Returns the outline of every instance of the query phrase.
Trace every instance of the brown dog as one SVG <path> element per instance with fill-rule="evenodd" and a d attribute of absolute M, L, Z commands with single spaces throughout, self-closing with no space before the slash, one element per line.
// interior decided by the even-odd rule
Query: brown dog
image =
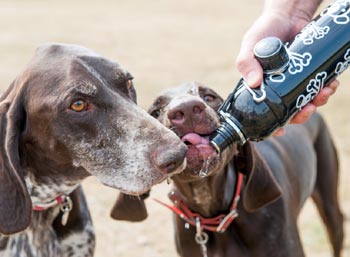
<path fill-rule="evenodd" d="M 92 256 L 94 244 L 92 225 L 87 207 L 79 185 L 86 176 L 94 175 L 104 184 L 132 194 L 144 193 L 152 186 L 184 168 L 187 148 L 176 135 L 165 128 L 135 104 L 136 97 L 132 82 L 132 76 L 118 64 L 100 56 L 88 49 L 73 45 L 49 44 L 38 48 L 32 60 L 1 97 L 0 110 L 1 149 L 0 154 L 0 256 L 25 256 L 41 257 L 80 256 Z"/>
<path fill-rule="evenodd" d="M 214 156 L 207 138 L 220 124 L 216 111 L 222 102 L 222 98 L 212 90 L 194 83 L 190 83 L 161 93 L 148 111 L 164 125 L 176 133 L 188 145 L 187 166 L 184 172 L 173 176 L 175 190 L 169 194 L 176 206 L 170 208 L 176 213 L 175 226 L 175 236 L 178 253 L 182 257 L 211 256 L 230 257 L 234 256 L 275 257 L 300 257 L 304 255 L 298 232 L 297 219 L 303 205 L 310 195 L 315 202 L 328 231 L 334 252 L 334 256 L 339 257 L 341 252 L 343 237 L 343 218 L 337 198 L 338 172 L 338 164 L 337 155 L 330 135 L 325 124 L 320 116 L 316 114 L 305 125 L 291 125 L 286 127 L 287 133 L 282 137 L 273 137 L 258 143 L 247 143 L 243 146 L 234 145 L 205 164 L 209 156 Z"/>

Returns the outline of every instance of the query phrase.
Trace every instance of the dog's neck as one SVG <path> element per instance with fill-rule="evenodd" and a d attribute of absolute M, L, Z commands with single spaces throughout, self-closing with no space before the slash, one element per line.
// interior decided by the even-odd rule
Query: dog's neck
<path fill-rule="evenodd" d="M 47 156 L 40 151 L 28 148 L 24 153 L 22 166 L 25 174 L 25 182 L 30 196 L 33 203 L 46 203 L 51 201 L 60 196 L 69 194 L 77 188 L 83 180 L 85 178 L 89 175 L 84 169 L 75 167 L 68 162 L 66 163 L 46 157 Z"/>
<path fill-rule="evenodd" d="M 28 174 L 25 178 L 25 183 L 33 204 L 37 203 L 38 204 L 45 204 L 50 202 L 63 195 L 68 195 L 76 189 L 80 184 L 79 182 L 66 182 L 58 180 L 46 178 L 45 180 L 39 180 L 32 174 L 28 173 Z"/>
<path fill-rule="evenodd" d="M 200 214 L 205 217 L 212 217 L 228 211 L 232 202 L 235 188 L 236 179 L 236 173 L 233 169 L 233 165 L 230 163 L 221 170 L 221 171 L 214 175 L 191 182 L 184 182 L 178 179 L 174 178 L 174 184 L 188 206 L 192 211 Z"/>
<path fill-rule="evenodd" d="M 58 239 L 57 234 L 53 229 L 52 225 L 57 216 L 60 211 L 59 205 L 58 207 L 51 208 L 45 211 L 41 211 L 33 212 L 31 222 L 27 229 L 19 233 L 13 235 L 9 237 L 2 237 L 0 234 L 0 256 L 13 256 L 13 252 L 16 256 L 28 256 L 28 253 L 36 253 L 36 256 L 61 256 L 62 252 L 61 247 L 58 243 Z"/>

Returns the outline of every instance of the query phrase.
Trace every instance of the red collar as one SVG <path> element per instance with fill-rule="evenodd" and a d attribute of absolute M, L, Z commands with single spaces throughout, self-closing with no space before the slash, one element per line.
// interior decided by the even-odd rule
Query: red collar
<path fill-rule="evenodd" d="M 59 205 L 60 207 L 60 211 L 62 212 L 61 223 L 64 227 L 66 225 L 69 217 L 69 214 L 73 207 L 73 203 L 69 195 L 64 194 L 64 195 L 59 196 L 49 202 L 45 203 L 33 203 L 31 208 L 35 211 L 43 211 L 48 209 Z"/>
<path fill-rule="evenodd" d="M 67 195 L 63 195 L 59 196 L 49 202 L 45 203 L 33 203 L 33 210 L 36 211 L 42 211 L 50 208 L 60 204 L 64 202 L 64 201 L 67 197 Z"/>
<path fill-rule="evenodd" d="M 62 210 L 63 206 L 66 210 L 69 206 L 71 210 L 72 201 L 69 195 L 74 191 L 77 189 L 78 185 L 74 187 L 69 191 L 68 192 L 58 196 L 54 199 L 50 201 L 45 203 L 37 202 L 32 202 L 32 209 L 35 211 L 43 211 L 56 206 L 59 205 L 60 205 Z"/>
<path fill-rule="evenodd" d="M 200 227 L 204 229 L 209 231 L 222 233 L 226 231 L 226 230 L 237 216 L 238 216 L 237 207 L 240 197 L 241 190 L 244 176 L 242 173 L 238 172 L 234 196 L 232 202 L 229 214 L 221 214 L 215 217 L 211 218 L 203 218 L 200 214 L 192 212 L 183 200 L 177 195 L 173 192 L 169 197 L 175 205 L 172 206 L 161 201 L 156 199 L 155 200 L 159 203 L 168 208 L 176 214 L 183 220 L 191 225 L 196 227 L 196 220 L 199 221 Z"/>

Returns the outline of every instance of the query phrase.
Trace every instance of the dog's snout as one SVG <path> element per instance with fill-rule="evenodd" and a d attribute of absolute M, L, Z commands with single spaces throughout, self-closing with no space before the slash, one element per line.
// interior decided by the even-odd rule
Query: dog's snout
<path fill-rule="evenodd" d="M 183 125 L 189 122 L 189 121 L 193 121 L 200 120 L 206 107 L 204 103 L 201 102 L 196 100 L 194 100 L 190 101 L 184 102 L 174 108 L 168 112 L 168 118 L 172 124 L 177 126 L 179 125 Z"/>
<path fill-rule="evenodd" d="M 152 158 L 153 162 L 157 169 L 161 171 L 162 173 L 169 174 L 175 171 L 177 171 L 184 162 L 187 152 L 187 147 L 182 143 L 174 145 L 175 144 L 170 144 L 157 147 L 154 152 L 153 151 Z"/>

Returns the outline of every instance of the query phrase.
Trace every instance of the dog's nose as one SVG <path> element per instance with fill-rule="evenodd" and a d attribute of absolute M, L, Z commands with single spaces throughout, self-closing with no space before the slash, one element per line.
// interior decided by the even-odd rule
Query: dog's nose
<path fill-rule="evenodd" d="M 181 143 L 179 144 L 168 144 L 157 147 L 153 152 L 152 157 L 153 162 L 155 165 L 162 173 L 169 174 L 177 170 L 184 162 L 187 152 L 187 148 L 185 144 Z"/>
<path fill-rule="evenodd" d="M 168 112 L 168 118 L 172 124 L 172 125 L 177 126 L 182 126 L 188 124 L 197 123 L 202 119 L 204 115 L 204 111 L 206 108 L 205 104 L 201 102 L 196 100 L 194 100 L 190 101 L 184 102 L 172 109 Z"/>

